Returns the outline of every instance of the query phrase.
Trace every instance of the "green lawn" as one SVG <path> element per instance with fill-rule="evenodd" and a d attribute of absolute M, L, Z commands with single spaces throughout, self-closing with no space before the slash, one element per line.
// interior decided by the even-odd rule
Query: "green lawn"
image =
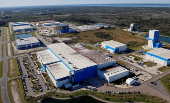
<path fill-rule="evenodd" d="M 146 61 L 148 62 L 144 62 L 144 65 L 146 65 L 150 67 L 152 67 L 156 65 L 157 64 L 150 61 Z"/>
<path fill-rule="evenodd" d="M 0 78 L 4 77 L 3 76 L 3 61 L 1 61 L 0 64 Z"/>
<path fill-rule="evenodd" d="M 140 61 L 144 59 L 142 58 L 132 54 L 130 54 L 125 57 L 131 57 L 129 56 L 135 57 L 135 61 Z"/>
<path fill-rule="evenodd" d="M 120 65 L 125 67 L 126 65 L 124 62 L 120 61 L 116 61 L 116 63 Z"/>
<path fill-rule="evenodd" d="M 162 72 L 164 72 L 170 69 L 170 67 L 166 66 L 164 66 L 158 69 L 158 70 Z"/>
<path fill-rule="evenodd" d="M 141 49 L 144 44 L 142 44 L 140 45 L 131 47 L 131 46 L 126 47 L 128 48 L 128 49 L 136 51 L 137 50 Z"/>
<path fill-rule="evenodd" d="M 0 103 L 2 103 L 1 94 L 1 85 L 0 88 Z"/>
<path fill-rule="evenodd" d="M 90 50 L 94 50 L 94 48 L 88 45 L 85 45 L 84 47 Z"/>
<path fill-rule="evenodd" d="M 71 33 L 67 34 L 60 34 L 59 37 L 64 38 L 65 37 L 66 38 L 73 37 L 78 34 L 76 33 Z"/>
<path fill-rule="evenodd" d="M 4 52 L 4 44 L 1 44 L 1 46 L 2 56 L 3 58 Z"/>
<path fill-rule="evenodd" d="M 170 74 L 167 75 L 159 79 L 167 91 L 170 96 Z"/>
<path fill-rule="evenodd" d="M 10 41 L 14 41 L 15 39 L 14 35 L 10 35 Z"/>
<path fill-rule="evenodd" d="M 138 94 L 140 93 L 132 94 L 121 94 L 119 95 L 115 94 L 115 95 L 107 93 L 97 92 L 85 90 L 81 90 L 83 91 L 79 91 L 72 93 L 65 94 L 54 92 L 48 93 L 40 97 L 35 98 L 31 97 L 28 98 L 28 100 L 30 103 L 34 103 L 38 101 L 37 100 L 44 98 L 44 99 L 51 96 L 59 98 L 73 98 L 75 100 L 75 96 L 84 95 L 95 96 L 93 97 L 99 98 L 106 101 L 111 102 L 138 102 L 153 103 L 168 103 L 168 102 L 158 97 L 149 95 L 147 94 Z M 84 100 L 86 101 L 82 101 L 85 103 L 87 103 L 88 100 Z M 74 101 L 74 103 L 78 103 L 75 101 Z"/>
<path fill-rule="evenodd" d="M 36 37 L 35 32 L 31 32 L 32 36 Z"/>

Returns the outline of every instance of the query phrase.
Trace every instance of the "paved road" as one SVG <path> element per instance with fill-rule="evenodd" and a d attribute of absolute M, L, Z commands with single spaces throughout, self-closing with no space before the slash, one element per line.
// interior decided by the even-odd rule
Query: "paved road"
<path fill-rule="evenodd" d="M 45 46 L 49 45 L 50 43 L 44 40 L 43 37 L 40 36 L 36 33 L 39 31 L 36 31 L 35 34 L 40 41 L 42 41 Z"/>
<path fill-rule="evenodd" d="M 6 29 L 8 28 L 3 28 L 4 30 L 4 44 L 3 42 L 4 46 L 4 52 L 3 59 L 4 57 L 3 62 L 3 77 L 2 77 L 0 82 L 1 86 L 1 91 L 2 101 L 5 103 L 10 103 L 10 102 L 7 89 L 7 85 L 8 77 L 7 79 L 8 65 L 8 60 L 6 54 L 6 47 L 7 49 L 6 44 L 6 35 L 7 37 Z"/>

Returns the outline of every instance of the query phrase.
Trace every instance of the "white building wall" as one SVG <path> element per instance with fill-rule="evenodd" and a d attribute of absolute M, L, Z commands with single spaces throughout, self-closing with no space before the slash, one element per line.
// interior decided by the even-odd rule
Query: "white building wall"
<path fill-rule="evenodd" d="M 56 81 L 55 80 L 51 74 L 48 70 L 49 69 L 46 69 L 47 73 L 51 79 L 54 85 L 57 87 Z"/>
<path fill-rule="evenodd" d="M 167 62 L 158 58 L 157 58 L 153 56 L 148 55 L 146 54 L 145 58 L 151 61 L 161 64 L 165 66 L 167 66 Z"/>
<path fill-rule="evenodd" d="M 109 82 L 111 82 L 119 79 L 129 75 L 129 71 L 128 70 L 124 72 L 122 72 L 118 74 L 118 73 L 112 76 L 110 76 L 106 74 L 103 74 L 105 73 L 99 70 L 98 71 L 98 75 L 102 78 L 103 78 Z"/>
<path fill-rule="evenodd" d="M 46 69 L 47 73 L 51 79 L 54 85 L 58 88 L 59 88 L 64 85 L 64 83 L 70 82 L 69 81 L 69 79 L 67 79 L 57 82 L 59 81 L 56 81 L 48 70 L 49 69 Z"/>
<path fill-rule="evenodd" d="M 128 50 L 127 49 L 127 45 L 122 46 L 118 47 L 119 48 L 119 52 L 124 51 Z"/>

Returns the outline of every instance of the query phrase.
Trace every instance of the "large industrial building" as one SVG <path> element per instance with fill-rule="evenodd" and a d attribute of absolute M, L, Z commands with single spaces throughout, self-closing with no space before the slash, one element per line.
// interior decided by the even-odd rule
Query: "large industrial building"
<path fill-rule="evenodd" d="M 152 50 L 148 52 L 146 52 L 146 59 L 150 60 L 157 63 L 161 64 L 165 66 L 170 65 L 170 50 L 162 48 L 159 48 Z"/>
<path fill-rule="evenodd" d="M 117 53 L 127 50 L 127 45 L 116 41 L 111 40 L 109 41 L 105 41 L 101 43 L 101 47 L 111 52 L 112 53 Z"/>
<path fill-rule="evenodd" d="M 29 31 L 33 30 L 35 29 L 31 26 L 30 25 L 28 22 L 15 22 L 17 23 L 13 23 L 9 24 L 12 26 L 14 32 L 16 32 Z"/>
<path fill-rule="evenodd" d="M 161 48 L 162 47 L 162 43 L 160 42 L 158 42 L 159 36 L 159 30 L 150 30 L 149 33 L 149 37 L 145 39 L 148 39 L 148 47 L 151 48 Z"/>
<path fill-rule="evenodd" d="M 86 79 L 97 75 L 99 70 L 113 65 L 116 64 L 116 60 L 114 60 L 107 55 L 99 51 L 93 50 L 89 50 L 81 46 L 73 46 L 71 47 L 63 43 L 55 43 L 57 44 L 52 44 L 47 46 L 47 50 L 41 51 L 36 53 L 37 57 L 42 65 L 42 69 L 46 71 L 52 80 L 54 84 L 56 87 L 60 87 L 69 82 L 71 83 L 75 82 L 79 82 Z M 110 79 L 109 82 L 111 81 Z"/>
<path fill-rule="evenodd" d="M 35 37 L 27 37 L 29 38 L 24 38 L 16 39 L 15 41 L 17 49 L 21 49 L 28 48 L 36 46 L 40 46 L 40 41 Z"/>
<path fill-rule="evenodd" d="M 44 23 L 43 26 L 47 26 L 58 25 L 61 23 L 59 22 L 52 22 L 50 23 Z"/>

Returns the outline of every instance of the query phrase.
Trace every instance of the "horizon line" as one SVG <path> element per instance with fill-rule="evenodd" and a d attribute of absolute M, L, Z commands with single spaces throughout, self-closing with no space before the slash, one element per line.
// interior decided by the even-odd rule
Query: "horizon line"
<path fill-rule="evenodd" d="M 120 5 L 118 4 L 125 5 L 132 4 L 136 4 L 143 5 L 141 4 L 146 5 L 146 4 L 155 5 L 159 5 L 157 4 L 162 5 L 170 5 L 170 3 L 100 3 L 102 4 L 98 3 L 100 4 L 63 4 L 49 5 L 34 5 L 30 6 L 32 5 L 28 6 L 30 5 L 26 6 L 9 6 L 5 7 L 4 5 L 4 7 L 0 7 L 1 8 L 7 8 L 20 7 L 33 7 L 40 6 L 38 7 L 43 6 L 43 7 L 50 6 L 69 6 L 82 5 Z"/>

